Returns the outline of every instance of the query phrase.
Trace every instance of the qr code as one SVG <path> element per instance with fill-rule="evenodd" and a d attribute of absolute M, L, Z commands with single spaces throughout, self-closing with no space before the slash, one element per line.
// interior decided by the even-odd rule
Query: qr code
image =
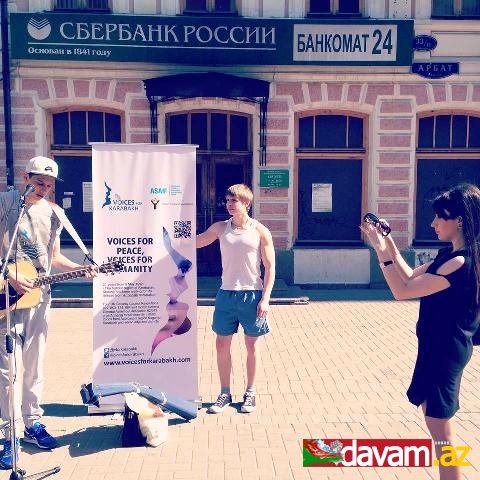
<path fill-rule="evenodd" d="M 174 238 L 191 238 L 191 221 L 177 220 L 179 221 L 174 221 Z"/>

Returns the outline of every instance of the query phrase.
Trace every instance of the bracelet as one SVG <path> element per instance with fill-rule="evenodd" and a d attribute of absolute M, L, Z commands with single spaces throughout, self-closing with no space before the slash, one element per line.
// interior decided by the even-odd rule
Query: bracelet
<path fill-rule="evenodd" d="M 379 263 L 380 267 L 380 268 L 384 268 L 388 266 L 393 264 L 394 263 L 393 260 L 387 260 Z"/>

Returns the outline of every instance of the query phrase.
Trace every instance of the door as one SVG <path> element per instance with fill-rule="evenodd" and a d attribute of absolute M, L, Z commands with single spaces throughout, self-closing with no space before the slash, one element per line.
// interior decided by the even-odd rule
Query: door
<path fill-rule="evenodd" d="M 227 188 L 233 184 L 244 183 L 251 187 L 252 151 L 251 128 L 251 116 L 237 111 L 233 112 L 214 110 L 198 110 L 189 112 L 184 111 L 171 113 L 166 116 L 167 142 L 177 144 L 191 144 L 198 145 L 197 156 L 197 189 L 196 193 L 197 211 L 197 234 L 205 231 L 211 224 L 228 218 L 225 206 L 225 193 Z M 197 262 L 198 274 L 204 276 L 217 276 L 221 274 L 221 263 L 219 243 L 215 242 L 210 246 L 197 250 Z"/>
<path fill-rule="evenodd" d="M 476 158 L 456 158 L 451 153 L 449 158 L 420 158 L 417 162 L 417 179 L 415 243 L 419 245 L 435 245 L 440 243 L 434 230 L 430 225 L 434 214 L 432 208 L 432 203 L 436 196 L 444 191 L 457 185 L 466 182 L 480 185 L 480 159 Z"/>
<path fill-rule="evenodd" d="M 226 208 L 225 193 L 228 187 L 234 184 L 243 183 L 251 186 L 251 155 L 197 154 L 197 233 L 203 232 L 212 224 L 229 218 Z M 197 262 L 198 274 L 204 276 L 217 276 L 221 274 L 221 262 L 219 242 L 215 241 L 212 245 L 197 250 Z"/>
<path fill-rule="evenodd" d="M 55 199 L 56 203 L 65 209 L 65 213 L 74 226 L 81 239 L 86 243 L 92 243 L 93 231 L 92 227 L 93 221 L 92 198 L 92 177 L 91 156 L 74 156 L 54 155 L 54 160 L 59 164 L 60 177 L 64 180 L 56 182 L 55 191 Z M 67 231 L 64 228 L 61 233 L 61 240 L 62 244 L 73 244 L 73 240 Z"/>
<path fill-rule="evenodd" d="M 328 159 L 322 158 L 320 159 L 299 159 L 298 188 L 298 244 L 361 245 L 360 231 L 358 225 L 361 218 L 362 172 L 362 159 Z"/>

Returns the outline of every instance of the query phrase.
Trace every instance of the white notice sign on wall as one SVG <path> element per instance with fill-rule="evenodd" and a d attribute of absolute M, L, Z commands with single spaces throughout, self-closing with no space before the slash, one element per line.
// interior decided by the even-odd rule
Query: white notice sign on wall
<path fill-rule="evenodd" d="M 93 199 L 92 186 L 92 182 L 82 182 L 82 186 L 83 208 L 83 212 L 93 212 Z"/>
<path fill-rule="evenodd" d="M 332 184 L 318 183 L 312 183 L 312 212 L 316 213 L 323 212 L 332 212 Z"/>

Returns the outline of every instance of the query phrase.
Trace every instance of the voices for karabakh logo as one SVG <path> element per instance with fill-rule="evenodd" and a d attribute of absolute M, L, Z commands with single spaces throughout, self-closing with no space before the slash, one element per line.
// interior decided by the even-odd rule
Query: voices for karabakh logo
<path fill-rule="evenodd" d="M 125 199 L 121 198 L 119 194 L 116 193 L 112 194 L 112 189 L 106 181 L 104 181 L 105 193 L 104 202 L 103 200 L 102 208 L 106 207 L 110 211 L 138 211 L 140 206 L 141 206 L 143 202 L 132 199 Z"/>
<path fill-rule="evenodd" d="M 33 39 L 38 40 L 44 40 L 50 35 L 51 31 L 51 27 L 50 23 L 48 19 L 39 19 L 31 18 L 27 25 L 27 30 L 29 34 Z"/>
<path fill-rule="evenodd" d="M 428 467 L 432 466 L 433 451 L 431 439 L 303 439 L 303 467 Z"/>

